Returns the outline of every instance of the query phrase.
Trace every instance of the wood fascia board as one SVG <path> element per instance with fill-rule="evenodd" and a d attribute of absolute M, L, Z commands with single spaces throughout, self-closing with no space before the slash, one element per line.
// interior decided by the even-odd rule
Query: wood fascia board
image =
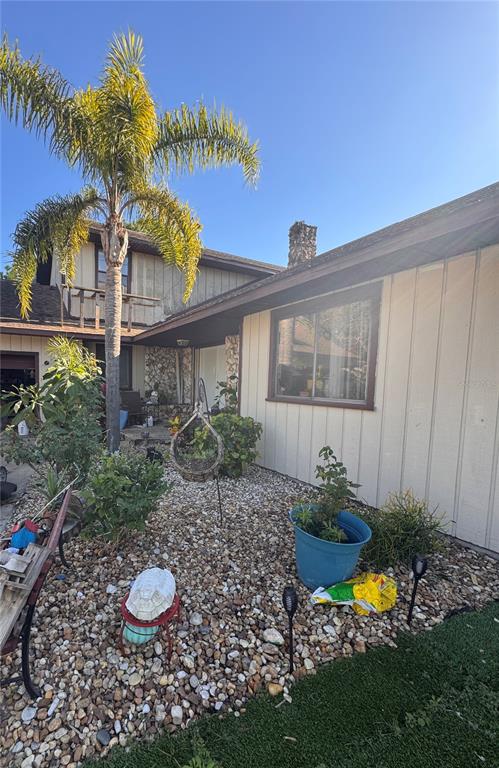
<path fill-rule="evenodd" d="M 22 323 L 12 323 L 0 321 L 0 331 L 5 334 L 29 336 L 45 336 L 68 335 L 77 338 L 89 339 L 96 338 L 103 338 L 105 334 L 104 328 L 98 330 L 94 328 L 90 328 L 82 329 L 78 326 L 64 326 Z M 141 329 L 133 329 L 129 332 L 126 328 L 122 328 L 121 339 L 131 339 L 140 333 Z"/>

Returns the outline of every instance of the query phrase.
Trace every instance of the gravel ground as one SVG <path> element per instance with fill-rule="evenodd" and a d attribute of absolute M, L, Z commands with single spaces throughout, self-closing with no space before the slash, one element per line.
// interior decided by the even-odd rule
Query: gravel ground
<path fill-rule="evenodd" d="M 263 687 L 289 701 L 286 655 L 283 636 L 286 623 L 281 601 L 283 586 L 295 582 L 301 600 L 295 620 L 296 677 L 313 673 L 321 662 L 366 651 L 368 647 L 382 644 L 395 645 L 398 631 L 407 630 L 405 618 L 412 585 L 406 568 L 394 569 L 399 591 L 397 607 L 388 614 L 362 618 L 349 610 L 309 605 L 307 590 L 298 584 L 295 573 L 292 530 L 287 520 L 287 509 L 306 494 L 305 485 L 254 466 L 243 479 L 220 481 L 225 521 L 219 525 L 215 483 L 185 483 L 170 469 L 166 469 L 175 485 L 149 520 L 145 532 L 131 536 L 118 549 L 79 538 L 66 546 L 66 553 L 76 570 L 68 572 L 54 566 L 39 600 L 32 637 L 32 654 L 36 655 L 35 677 L 40 683 L 45 696 L 32 704 L 17 685 L 4 689 L 0 739 L 0 766 L 75 766 L 85 757 L 105 752 L 110 746 L 153 735 L 165 728 L 175 730 L 206 711 L 243 711 L 245 699 Z M 426 578 L 421 582 L 412 631 L 430 629 L 454 609 L 478 608 L 499 595 L 499 566 L 493 559 L 450 543 L 444 553 L 432 557 Z M 128 646 L 124 657 L 118 649 L 119 603 L 131 581 L 142 569 L 156 565 L 170 568 L 176 577 L 183 613 L 174 637 L 174 653 L 168 664 L 159 641 L 133 650 Z M 2 659 L 2 677 L 11 674 L 19 665 L 19 655 Z"/>

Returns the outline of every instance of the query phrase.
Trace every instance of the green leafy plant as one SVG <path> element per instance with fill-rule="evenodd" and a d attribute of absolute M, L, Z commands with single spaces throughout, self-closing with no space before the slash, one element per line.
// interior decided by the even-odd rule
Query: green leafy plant
<path fill-rule="evenodd" d="M 181 428 L 182 424 L 181 415 L 176 415 L 169 420 L 168 425 L 169 430 L 171 435 L 174 436 Z"/>
<path fill-rule="evenodd" d="M 428 555 L 440 549 L 443 544 L 438 532 L 444 527 L 442 516 L 437 515 L 437 510 L 430 511 L 426 502 L 416 498 L 410 489 L 403 492 L 390 494 L 382 509 L 367 508 L 361 509 L 359 513 L 372 530 L 372 537 L 363 551 L 363 560 L 377 569 L 382 569 L 401 562 L 408 563 L 416 552 Z"/>
<path fill-rule="evenodd" d="M 262 433 L 262 425 L 250 417 L 242 417 L 238 415 L 224 412 L 212 417 L 211 423 L 216 432 L 222 437 L 224 448 L 224 458 L 220 473 L 229 477 L 240 477 L 243 473 L 245 467 L 254 462 L 257 456 L 256 444 Z M 213 437 L 208 428 L 197 428 L 194 433 L 192 444 L 195 453 L 198 457 L 207 458 L 215 449 Z"/>
<path fill-rule="evenodd" d="M 352 489 L 360 486 L 348 480 L 346 467 L 338 460 L 330 446 L 324 446 L 319 452 L 319 456 L 324 462 L 316 466 L 316 478 L 322 481 L 316 496 L 316 503 L 301 504 L 295 515 L 295 522 L 304 531 L 323 540 L 340 543 L 349 541 L 347 535 L 337 523 L 338 514 L 355 495 Z"/>
<path fill-rule="evenodd" d="M 154 508 L 157 501 L 170 487 L 163 478 L 164 471 L 161 462 L 149 461 L 143 453 L 136 451 L 128 452 L 124 451 L 118 454 L 103 455 L 89 475 L 83 495 L 88 505 L 86 520 L 89 533 L 102 536 L 116 542 L 129 530 L 143 530 L 146 518 Z"/>
<path fill-rule="evenodd" d="M 226 413 L 237 413 L 238 405 L 238 376 L 234 374 L 228 377 L 227 381 L 217 381 L 217 393 L 215 397 L 215 408 Z"/>
<path fill-rule="evenodd" d="M 44 465 L 36 483 L 36 485 L 46 501 L 45 516 L 53 516 L 60 507 L 63 502 L 66 491 L 70 485 L 73 489 L 66 514 L 66 521 L 71 521 L 78 524 L 79 531 L 84 523 L 85 513 L 85 509 L 79 494 L 74 492 L 75 483 L 71 481 L 68 472 L 64 470 L 57 472 L 54 468 L 49 465 Z M 76 533 L 76 528 L 73 528 L 72 533 Z"/>
<path fill-rule="evenodd" d="M 40 474 L 36 485 L 46 500 L 47 503 L 51 502 L 49 509 L 55 509 L 59 507 L 63 500 L 64 496 L 64 491 L 71 483 L 71 478 L 66 469 L 59 472 L 50 465 L 45 465 L 44 470 Z"/>
<path fill-rule="evenodd" d="M 193 757 L 181 768 L 221 768 L 220 764 L 218 763 L 212 758 L 210 753 L 204 742 L 199 735 L 195 735 L 193 741 Z"/>
<path fill-rule="evenodd" d="M 63 475 L 66 483 L 76 478 L 81 486 L 102 439 L 102 433 L 99 419 L 102 412 L 103 401 L 100 371 L 95 356 L 76 341 L 61 337 L 55 337 L 48 343 L 47 352 L 53 359 L 43 377 L 41 384 L 15 388 L 14 392 L 2 393 L 3 413 L 10 418 L 10 424 L 6 429 L 1 451 L 8 459 L 17 463 L 27 463 L 50 484 L 57 475 Z M 23 420 L 28 424 L 30 434 L 26 437 L 19 437 L 16 426 Z M 46 475 L 50 468 L 52 476 Z"/>

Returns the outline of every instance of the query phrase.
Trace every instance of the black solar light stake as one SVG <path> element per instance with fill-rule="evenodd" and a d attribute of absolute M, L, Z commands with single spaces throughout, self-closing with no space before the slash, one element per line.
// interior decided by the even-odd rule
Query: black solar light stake
<path fill-rule="evenodd" d="M 420 580 L 426 572 L 428 564 L 427 559 L 419 555 L 415 555 L 412 560 L 412 569 L 414 581 L 407 621 L 408 625 L 411 624 L 418 585 Z"/>
<path fill-rule="evenodd" d="M 289 626 L 289 654 L 290 658 L 289 673 L 292 674 L 294 670 L 293 649 L 293 617 L 296 611 L 298 604 L 298 596 L 294 586 L 286 586 L 282 596 L 284 608 L 288 616 Z"/>

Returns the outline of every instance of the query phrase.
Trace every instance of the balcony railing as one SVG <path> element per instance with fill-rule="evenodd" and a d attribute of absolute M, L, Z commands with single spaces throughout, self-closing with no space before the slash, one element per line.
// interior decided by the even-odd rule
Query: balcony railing
<path fill-rule="evenodd" d="M 60 285 L 61 299 L 61 325 L 67 324 L 67 314 L 70 320 L 77 321 L 81 328 L 91 326 L 98 330 L 100 330 L 104 307 L 105 290 L 100 288 L 91 288 L 80 286 L 74 286 Z M 153 309 L 160 302 L 159 298 L 123 292 L 122 297 L 122 316 L 126 323 L 128 330 L 132 329 L 133 324 L 148 325 L 155 321 L 151 318 L 146 320 L 144 311 L 144 320 L 139 320 L 136 311 L 138 307 Z"/>

